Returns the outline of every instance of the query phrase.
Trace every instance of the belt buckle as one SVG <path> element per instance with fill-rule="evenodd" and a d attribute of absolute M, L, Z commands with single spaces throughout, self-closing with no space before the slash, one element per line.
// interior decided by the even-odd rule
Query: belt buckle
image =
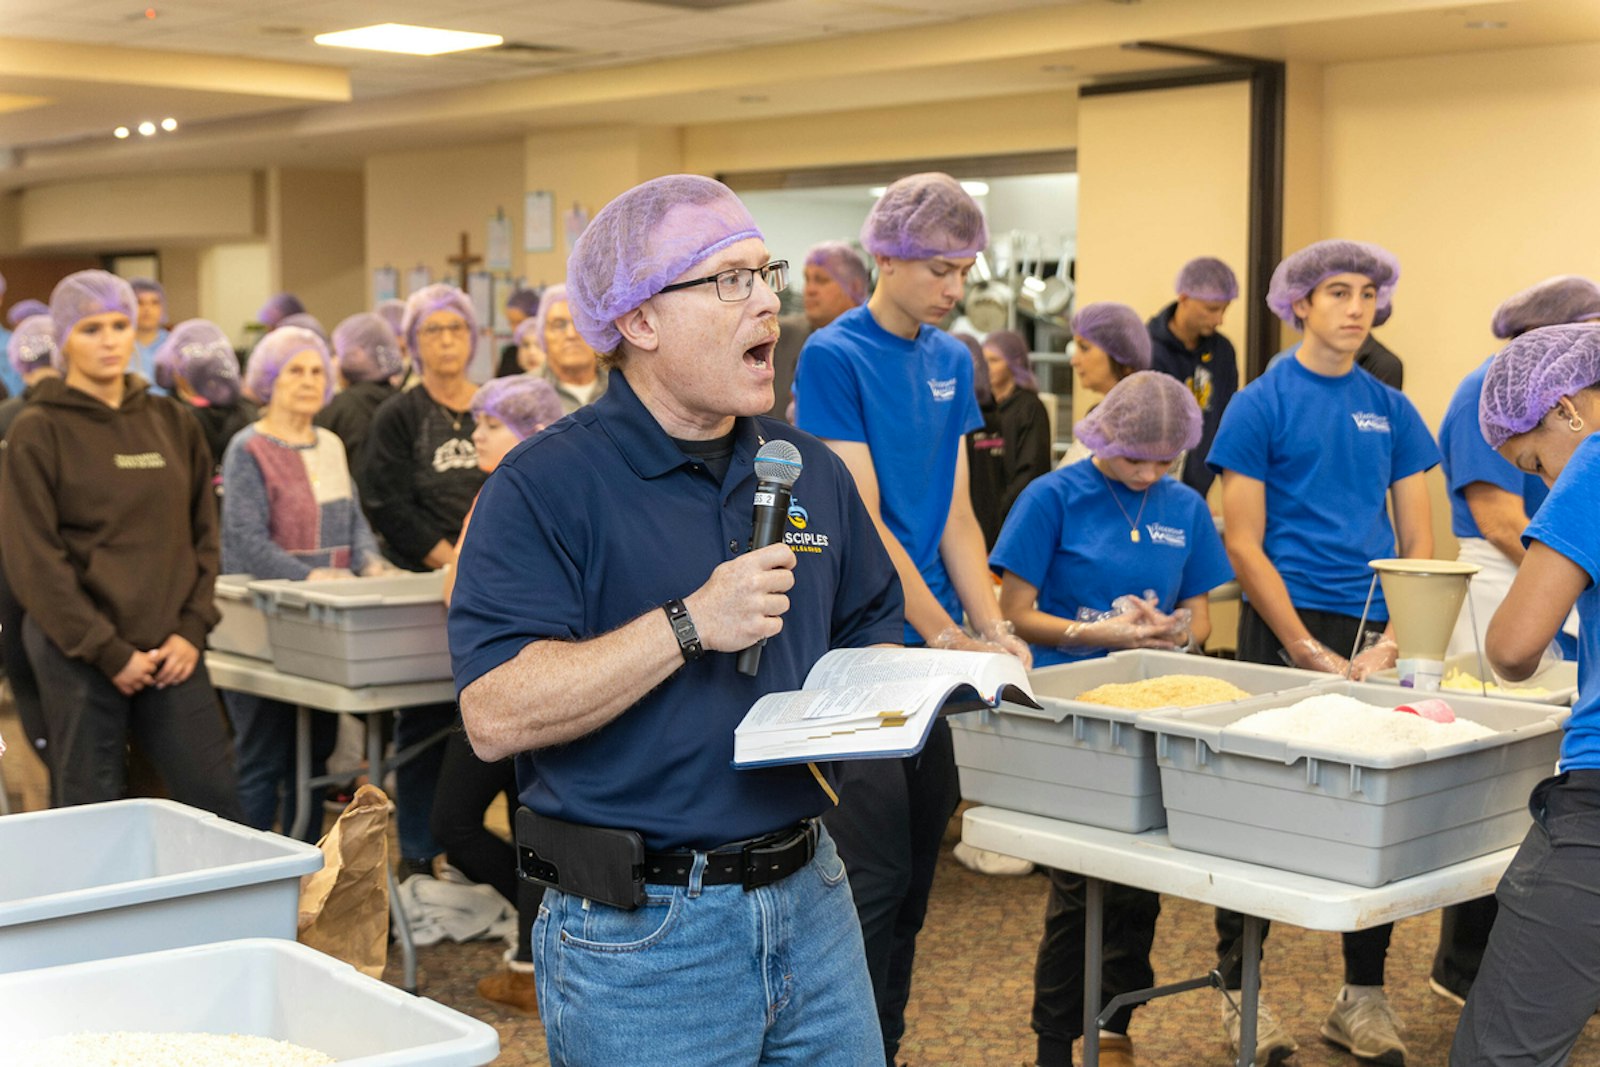
<path fill-rule="evenodd" d="M 757 841 L 746 845 L 741 849 L 741 884 L 747 892 L 778 880 L 774 878 L 758 881 L 758 876 L 767 874 L 767 865 L 762 863 L 762 856 L 778 856 L 803 843 L 807 854 L 805 860 L 794 868 L 802 866 L 814 856 L 817 832 L 815 820 L 809 819 L 778 843 L 764 846 Z"/>

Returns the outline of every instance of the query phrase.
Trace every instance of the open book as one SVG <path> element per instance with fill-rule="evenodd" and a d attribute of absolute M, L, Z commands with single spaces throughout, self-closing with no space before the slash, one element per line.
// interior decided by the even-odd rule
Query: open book
<path fill-rule="evenodd" d="M 766 694 L 753 705 L 735 731 L 733 765 L 742 768 L 813 761 L 899 757 L 919 752 L 939 715 L 1009 704 L 1038 709 L 1021 662 L 1005 654 L 939 650 L 874 648 L 834 650 L 824 655 L 811 669 L 802 690 Z"/>

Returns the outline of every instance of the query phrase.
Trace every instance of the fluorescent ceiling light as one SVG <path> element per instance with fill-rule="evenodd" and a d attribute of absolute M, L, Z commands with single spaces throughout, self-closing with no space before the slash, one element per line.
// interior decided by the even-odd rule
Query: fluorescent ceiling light
<path fill-rule="evenodd" d="M 989 183 L 978 180 L 964 180 L 959 183 L 965 192 L 974 197 L 986 196 L 990 191 Z M 880 198 L 887 192 L 888 186 L 877 186 L 869 189 L 869 196 L 874 199 Z"/>
<path fill-rule="evenodd" d="M 388 23 L 316 35 L 313 40 L 320 45 L 426 56 L 497 46 L 503 43 L 503 38 L 497 35 Z"/>

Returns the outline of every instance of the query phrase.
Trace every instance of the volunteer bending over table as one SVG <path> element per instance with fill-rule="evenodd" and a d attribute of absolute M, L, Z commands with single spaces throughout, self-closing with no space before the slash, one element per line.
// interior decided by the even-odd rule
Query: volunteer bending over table
<path fill-rule="evenodd" d="M 1521 471 L 1541 478 L 1552 490 L 1522 536 L 1527 553 L 1485 639 L 1489 661 L 1497 673 L 1515 682 L 1531 675 L 1574 604 L 1580 617 L 1580 693 L 1565 730 L 1557 774 L 1536 786 L 1529 803 L 1535 822 L 1495 892 L 1500 907 L 1482 965 L 1466 1001 L 1450 1056 L 1451 1067 L 1510 1064 L 1549 1067 L 1566 1062 L 1575 1041 L 1600 1004 L 1600 808 L 1600 526 L 1595 521 L 1600 482 L 1600 325 L 1563 325 L 1534 330 L 1512 341 L 1490 364 L 1480 403 L 1480 425 L 1486 441 Z"/>
<path fill-rule="evenodd" d="M 1186 385 L 1160 372 L 1142 371 L 1121 380 L 1075 429 L 1076 438 L 1090 449 L 1093 458 L 1042 476 L 1025 489 L 1006 522 L 990 562 L 1002 574 L 1001 609 L 1032 647 L 1037 666 L 1101 657 L 1113 649 L 1198 647 L 1211 631 L 1207 593 L 1234 576 L 1206 503 L 1196 490 L 1167 476 L 1175 459 L 1200 441 L 1203 416 Z M 1085 890 L 1082 876 L 1052 869 L 1044 930 L 1036 965 L 1032 1025 L 1038 1036 L 1038 1067 L 1070 1067 L 1072 1042 L 1083 1035 Z M 1103 1000 L 1152 986 L 1155 978 L 1149 957 L 1160 907 L 1157 893 L 1107 883 L 1105 897 Z M 1131 1067 L 1134 1058 L 1127 1033 L 1132 1007 L 1113 1015 L 1101 1040 L 1100 1064 Z"/>

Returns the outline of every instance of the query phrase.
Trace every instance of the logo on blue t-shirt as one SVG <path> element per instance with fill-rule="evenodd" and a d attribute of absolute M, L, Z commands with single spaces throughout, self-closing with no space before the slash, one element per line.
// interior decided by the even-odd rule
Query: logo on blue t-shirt
<path fill-rule="evenodd" d="M 795 529 L 784 531 L 784 541 L 796 554 L 805 553 L 819 554 L 830 545 L 830 540 L 827 534 L 814 532 L 807 529 L 809 522 L 809 513 L 797 500 L 792 500 L 788 513 L 788 523 Z"/>
<path fill-rule="evenodd" d="M 1391 429 L 1387 416 L 1366 412 L 1353 412 L 1351 416 L 1359 431 L 1371 433 L 1390 433 Z"/>
<path fill-rule="evenodd" d="M 807 511 L 797 502 L 791 501 L 787 515 L 789 523 L 797 529 L 802 530 L 806 529 L 809 519 Z"/>
<path fill-rule="evenodd" d="M 954 377 L 949 379 L 929 379 L 927 383 L 935 401 L 942 402 L 948 402 L 955 399 L 957 381 Z"/>
<path fill-rule="evenodd" d="M 1173 527 L 1158 523 L 1152 523 L 1145 526 L 1153 544 L 1182 549 L 1187 547 L 1186 530 L 1179 528 Z"/>

